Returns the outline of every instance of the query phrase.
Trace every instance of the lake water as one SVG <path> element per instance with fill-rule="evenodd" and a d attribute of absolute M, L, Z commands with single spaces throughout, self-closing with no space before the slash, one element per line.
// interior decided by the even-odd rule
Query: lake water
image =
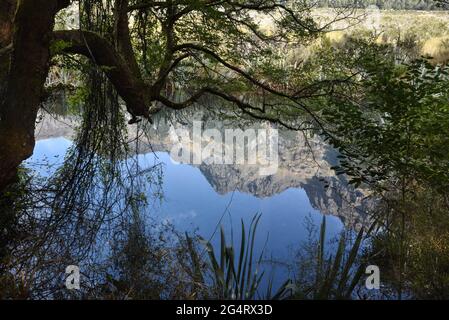
<path fill-rule="evenodd" d="M 365 222 L 362 193 L 347 186 L 344 180 L 336 177 L 330 167 L 335 160 L 335 152 L 317 138 L 306 139 L 301 132 L 279 131 L 279 158 L 278 169 L 274 174 L 261 176 L 254 165 L 236 165 L 178 164 L 171 159 L 169 152 L 175 142 L 169 137 L 174 128 L 192 129 L 193 118 L 223 130 L 233 125 L 205 112 L 196 112 L 179 119 L 161 117 L 151 126 L 144 129 L 147 133 L 148 140 L 135 149 L 139 164 L 144 168 L 160 162 L 163 169 L 162 189 L 163 193 L 163 201 L 153 201 L 151 215 L 161 221 L 169 221 L 180 231 L 196 232 L 217 247 L 219 243 L 219 226 L 222 225 L 228 237 L 233 233 L 234 239 L 239 239 L 240 224 L 242 219 L 247 226 L 256 213 L 262 214 L 257 231 L 256 249 L 258 253 L 265 247 L 265 258 L 277 261 L 275 282 L 279 283 L 287 276 L 291 276 L 286 266 L 293 263 L 295 252 L 301 243 L 307 240 L 308 233 L 306 227 L 307 221 L 312 222 L 319 227 L 323 214 L 327 215 L 327 239 L 332 238 L 345 228 L 356 228 Z M 73 118 L 61 118 L 57 120 L 46 116 L 37 128 L 38 139 L 33 156 L 28 161 L 28 165 L 41 174 L 49 176 L 57 166 L 50 168 L 38 165 L 44 162 L 55 164 L 62 163 L 65 154 L 71 145 L 77 120 Z M 135 126 L 129 128 L 131 137 L 136 131 Z"/>

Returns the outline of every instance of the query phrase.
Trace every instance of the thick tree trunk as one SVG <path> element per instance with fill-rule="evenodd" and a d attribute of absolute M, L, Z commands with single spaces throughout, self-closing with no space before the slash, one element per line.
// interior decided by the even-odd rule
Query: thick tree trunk
<path fill-rule="evenodd" d="M 8 39 L 8 34 L 12 39 L 12 49 L 10 65 L 4 97 L 0 104 L 0 193 L 7 186 L 16 180 L 18 166 L 32 154 L 35 142 L 34 136 L 35 122 L 43 94 L 43 88 L 48 71 L 50 58 L 49 47 L 53 30 L 55 14 L 69 4 L 70 0 L 20 0 L 14 18 L 12 38 L 10 32 L 5 31 L 2 39 Z M 2 6 L 13 1 L 1 0 Z M 4 30 L 11 30 L 6 26 Z"/>

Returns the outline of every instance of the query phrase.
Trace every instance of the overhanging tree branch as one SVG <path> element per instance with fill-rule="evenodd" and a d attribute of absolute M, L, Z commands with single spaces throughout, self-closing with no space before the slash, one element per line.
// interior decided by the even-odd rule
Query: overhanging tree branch
<path fill-rule="evenodd" d="M 149 107 L 151 99 L 150 91 L 143 81 L 134 73 L 129 65 L 117 51 L 111 43 L 96 33 L 92 32 L 75 30 L 67 31 L 55 31 L 53 34 L 53 41 L 63 41 L 63 53 L 78 54 L 83 55 L 91 60 L 100 67 L 101 67 L 122 98 L 125 102 L 129 111 L 134 117 L 141 116 L 149 119 L 150 114 Z"/>
<path fill-rule="evenodd" d="M 136 77 L 141 78 L 141 74 L 139 66 L 136 59 L 134 51 L 132 46 L 130 32 L 129 27 L 128 12 L 128 8 L 129 0 L 115 0 L 115 10 L 114 14 L 115 26 L 115 37 L 117 49 L 126 61 L 132 71 Z"/>
<path fill-rule="evenodd" d="M 211 50 L 202 46 L 191 43 L 186 43 L 174 47 L 174 51 L 180 51 L 188 49 L 193 49 L 204 53 L 210 56 L 223 65 L 228 68 L 234 71 L 258 87 L 259 87 L 274 95 L 287 99 L 293 102 L 310 115 L 321 129 L 324 130 L 324 127 L 321 122 L 317 115 L 304 104 L 299 101 L 302 97 L 295 95 L 290 95 L 287 93 L 279 91 L 270 87 L 270 86 L 263 83 L 259 80 L 250 75 L 246 72 L 240 68 L 233 65 L 226 61 L 217 54 Z"/>
<path fill-rule="evenodd" d="M 278 117 L 274 117 L 264 113 L 266 112 L 263 109 L 256 107 L 232 95 L 226 93 L 220 90 L 210 87 L 204 87 L 199 90 L 195 93 L 189 98 L 182 102 L 173 102 L 166 98 L 162 96 L 158 96 L 156 99 L 168 107 L 172 109 L 179 110 L 184 109 L 190 106 L 197 101 L 206 94 L 210 94 L 218 97 L 226 101 L 230 102 L 236 106 L 245 114 L 255 119 L 259 120 L 268 121 L 280 125 L 285 128 L 290 130 L 294 130 L 298 131 L 308 129 L 302 127 L 302 123 L 298 126 L 294 126 L 282 120 Z"/>

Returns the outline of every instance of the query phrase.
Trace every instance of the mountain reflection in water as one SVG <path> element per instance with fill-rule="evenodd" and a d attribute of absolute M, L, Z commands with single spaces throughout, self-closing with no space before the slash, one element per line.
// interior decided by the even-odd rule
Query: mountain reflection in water
<path fill-rule="evenodd" d="M 269 256 L 279 261 L 292 262 L 292 250 L 308 237 L 305 221 L 310 220 L 318 225 L 323 214 L 329 215 L 327 232 L 330 239 L 345 227 L 356 228 L 366 223 L 367 204 L 363 203 L 363 193 L 348 186 L 345 181 L 336 176 L 330 168 L 335 163 L 336 155 L 333 150 L 317 138 L 306 139 L 302 133 L 279 129 L 279 168 L 274 175 L 260 176 L 256 165 L 208 165 L 203 163 L 199 165 L 176 164 L 170 158 L 169 153 L 175 143 L 170 136 L 170 128 L 191 130 L 193 120 L 203 121 L 208 126 L 222 130 L 235 127 L 232 121 L 218 120 L 217 115 L 202 109 L 157 117 L 152 125 L 141 126 L 138 131 L 145 131 L 138 145 L 130 144 L 138 154 L 139 161 L 142 167 L 163 163 L 163 201 L 154 203 L 152 215 L 158 219 L 170 222 L 180 231 L 196 231 L 206 239 L 212 238 L 212 245 L 218 245 L 217 226 L 222 223 L 229 237 L 232 230 L 239 230 L 241 218 L 248 223 L 256 213 L 262 213 L 262 218 L 257 230 L 259 239 L 255 250 L 260 252 L 264 248 Z M 56 119 L 46 115 L 37 126 L 36 131 L 38 141 L 32 158 L 27 163 L 43 175 L 48 175 L 58 166 L 53 166 L 50 171 L 37 165 L 45 159 L 52 164 L 61 163 L 74 135 L 74 129 L 79 121 L 73 117 L 60 117 Z M 129 138 L 136 137 L 136 125 L 129 127 Z M 278 273 L 281 280 L 285 274 L 285 270 Z M 234 239 L 238 238 L 239 234 L 234 234 Z"/>

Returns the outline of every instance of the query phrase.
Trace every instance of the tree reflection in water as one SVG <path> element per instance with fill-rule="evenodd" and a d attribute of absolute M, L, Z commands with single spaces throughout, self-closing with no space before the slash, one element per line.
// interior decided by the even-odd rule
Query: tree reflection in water
<path fill-rule="evenodd" d="M 116 99 L 109 99 L 116 95 L 100 74 L 90 77 L 92 87 L 100 87 L 105 94 L 90 94 L 85 107 L 84 116 L 73 145 L 67 154 L 62 166 L 49 178 L 37 177 L 27 169 L 22 169 L 19 183 L 12 187 L 1 201 L 2 213 L 0 293 L 1 298 L 31 298 L 35 299 L 50 298 L 153 298 L 186 297 L 189 293 L 188 270 L 183 271 L 180 265 L 188 267 L 187 257 L 180 248 L 182 242 L 174 230 L 168 225 L 155 225 L 149 215 L 148 205 L 152 200 L 146 197 L 151 193 L 155 199 L 160 195 L 161 168 L 159 163 L 144 169 L 140 168 L 137 160 L 130 156 L 129 144 L 122 111 Z M 82 264 L 82 291 L 72 292 L 65 289 L 65 266 Z"/>

